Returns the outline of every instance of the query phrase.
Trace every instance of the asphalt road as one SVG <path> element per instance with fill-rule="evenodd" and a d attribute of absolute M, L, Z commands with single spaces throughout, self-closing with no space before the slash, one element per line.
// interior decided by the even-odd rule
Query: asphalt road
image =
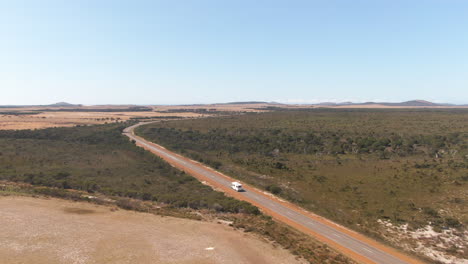
<path fill-rule="evenodd" d="M 274 199 L 256 192 L 249 191 L 247 187 L 245 192 L 238 193 L 243 196 L 247 201 L 251 201 L 280 215 L 319 234 L 328 239 L 364 257 L 373 262 L 383 264 L 400 264 L 409 263 L 395 256 L 381 250 L 371 245 L 349 235 L 334 227 L 315 220 L 306 215 L 285 206 Z M 200 165 L 187 159 L 183 159 L 171 152 L 163 148 L 157 146 L 141 138 L 134 135 L 133 129 L 142 124 L 138 124 L 125 129 L 124 134 L 135 141 L 151 150 L 161 157 L 168 159 L 182 166 L 205 176 L 214 182 L 225 186 L 230 187 L 231 182 L 227 179 Z"/>

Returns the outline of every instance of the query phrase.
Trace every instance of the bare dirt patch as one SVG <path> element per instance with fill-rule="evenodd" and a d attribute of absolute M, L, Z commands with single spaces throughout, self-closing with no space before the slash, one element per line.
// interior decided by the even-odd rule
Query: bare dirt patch
<path fill-rule="evenodd" d="M 0 263 L 101 263 L 259 263 L 302 263 L 291 254 L 282 248 L 276 248 L 271 244 L 261 240 L 254 235 L 235 231 L 230 227 L 219 224 L 167 217 L 122 210 L 115 211 L 108 207 L 91 204 L 52 199 L 24 197 L 0 197 Z"/>

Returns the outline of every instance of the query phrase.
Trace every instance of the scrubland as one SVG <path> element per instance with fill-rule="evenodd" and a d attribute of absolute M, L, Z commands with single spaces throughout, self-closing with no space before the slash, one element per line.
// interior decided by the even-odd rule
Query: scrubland
<path fill-rule="evenodd" d="M 353 263 L 352 261 L 309 236 L 301 233 L 264 215 L 255 207 L 248 203 L 233 199 L 202 184 L 192 177 L 172 167 L 154 155 L 136 146 L 121 134 L 123 129 L 132 123 L 116 123 L 102 125 L 53 128 L 34 130 L 0 130 L 0 181 L 0 195 L 14 195 L 47 196 L 109 204 L 120 208 L 163 215 L 194 219 L 204 221 L 228 221 L 233 228 L 246 233 L 251 233 L 281 248 L 287 249 L 299 258 L 314 263 Z M 169 238 L 168 243 L 174 242 Z"/>
<path fill-rule="evenodd" d="M 403 109 L 399 110 L 327 109 L 312 109 L 308 110 L 286 110 L 237 116 L 162 122 L 138 128 L 137 134 L 157 143 L 200 161 L 228 174 L 294 202 L 310 210 L 354 229 L 418 255 L 428 257 L 434 262 L 455 263 L 468 257 L 467 215 L 468 145 L 468 111 L 464 109 Z"/>

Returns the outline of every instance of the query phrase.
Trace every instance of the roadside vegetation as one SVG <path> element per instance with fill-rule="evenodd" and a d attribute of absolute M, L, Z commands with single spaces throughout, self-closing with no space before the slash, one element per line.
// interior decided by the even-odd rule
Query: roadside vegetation
<path fill-rule="evenodd" d="M 198 209 L 199 208 L 212 208 L 224 212 L 235 212 L 258 213 L 258 209 L 247 203 L 235 200 L 202 184 L 190 176 L 174 168 L 156 156 L 134 145 L 121 132 L 128 124 L 119 124 L 87 126 L 68 128 L 51 128 L 39 130 L 0 131 L 0 179 L 16 182 L 24 182 L 37 185 L 67 189 L 85 190 L 90 193 L 98 192 L 111 195 L 154 201 L 174 207 Z"/>
<path fill-rule="evenodd" d="M 311 109 L 307 110 L 286 110 L 237 116 L 163 122 L 139 127 L 136 131 L 139 135 L 215 168 L 248 183 L 264 189 L 347 226 L 421 255 L 431 255 L 416 248 L 426 248 L 424 242 L 411 241 L 411 236 L 405 241 L 395 240 L 401 234 L 394 234 L 390 227 L 404 227 L 400 232 L 413 232 L 430 227 L 434 233 L 452 232 L 454 237 L 462 237 L 462 244 L 449 244 L 437 248 L 431 239 L 427 239 L 439 251 L 448 256 L 463 259 L 468 257 L 466 248 L 468 213 L 465 204 L 468 199 L 467 189 L 468 179 L 468 111 L 463 109 L 439 110 L 367 110 Z"/>
<path fill-rule="evenodd" d="M 52 128 L 37 130 L 0 130 L 0 195 L 16 195 L 49 196 L 116 206 L 125 209 L 178 217 L 209 221 L 220 219 L 230 222 L 233 228 L 255 233 L 305 259 L 312 263 L 354 263 L 353 261 L 312 238 L 295 230 L 264 215 L 254 205 L 231 198 L 204 185 L 194 178 L 174 168 L 159 158 L 134 144 L 121 134 L 122 130 L 132 124 L 128 122 L 103 125 L 73 127 L 69 128 Z"/>

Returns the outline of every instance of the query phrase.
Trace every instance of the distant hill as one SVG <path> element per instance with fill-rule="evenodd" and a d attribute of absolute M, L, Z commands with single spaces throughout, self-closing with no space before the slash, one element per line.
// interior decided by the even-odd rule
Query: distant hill
<path fill-rule="evenodd" d="M 365 108 L 398 107 L 425 107 L 429 108 L 433 107 L 437 108 L 444 107 L 454 108 L 455 107 L 461 107 L 466 108 L 468 104 L 460 104 L 436 103 L 424 100 L 409 100 L 411 101 L 399 102 L 371 102 L 356 103 L 348 101 L 344 102 L 325 102 L 305 104 L 293 104 L 273 102 L 257 101 L 245 101 L 222 103 L 208 104 L 212 105 L 266 105 L 269 107 L 297 107 L 301 105 L 305 106 L 326 107 L 348 107 L 353 108 L 361 106 Z M 44 105 L 0 105 L 0 108 L 22 108 L 31 107 L 50 108 L 49 111 L 65 111 L 69 110 L 84 111 L 92 111 L 90 110 L 102 111 L 102 109 L 117 109 L 130 109 L 133 111 L 151 111 L 152 108 L 146 106 L 130 105 L 97 105 L 84 107 L 82 104 L 73 104 L 66 102 L 59 102 L 54 104 Z M 186 104 L 180 106 L 209 106 L 206 104 Z"/>
<path fill-rule="evenodd" d="M 72 104 L 65 102 L 58 102 L 58 103 L 46 105 L 0 105 L 0 108 L 17 108 L 34 107 L 82 107 L 82 105 L 80 104 Z"/>
<path fill-rule="evenodd" d="M 412 101 L 408 101 L 399 103 L 378 103 L 380 104 L 390 106 L 438 106 L 441 104 L 438 104 L 431 102 L 423 100 L 410 100 Z"/>
<path fill-rule="evenodd" d="M 80 107 L 83 105 L 79 104 L 72 104 L 65 102 L 58 102 L 58 103 L 47 105 L 44 106 L 51 107 Z"/>
<path fill-rule="evenodd" d="M 244 104 L 268 104 L 268 102 L 258 101 L 246 101 L 244 102 L 229 102 L 224 104 L 228 104 L 237 105 Z"/>
<path fill-rule="evenodd" d="M 341 102 L 337 103 L 333 102 L 322 102 L 320 103 L 314 104 L 317 105 L 333 106 L 336 105 L 336 106 L 340 105 L 355 105 L 360 103 L 345 102 Z"/>
<path fill-rule="evenodd" d="M 397 103 L 383 102 L 368 102 L 360 103 L 344 102 L 340 103 L 326 102 L 316 104 L 314 105 L 327 106 L 361 106 L 359 105 L 365 106 L 374 105 L 387 106 L 406 107 L 404 106 L 411 107 L 426 107 L 447 106 L 457 106 L 453 104 L 448 104 L 442 103 L 444 104 L 430 102 L 425 100 L 411 100 L 409 101 L 401 102 Z"/>

